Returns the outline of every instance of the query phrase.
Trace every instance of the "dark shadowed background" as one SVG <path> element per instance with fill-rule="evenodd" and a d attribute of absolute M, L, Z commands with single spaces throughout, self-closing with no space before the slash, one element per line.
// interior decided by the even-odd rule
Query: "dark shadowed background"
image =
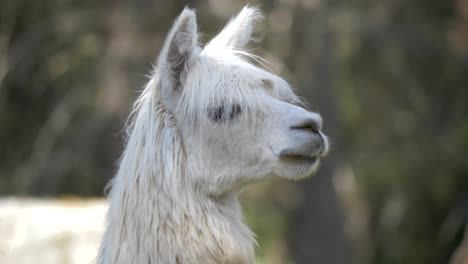
<path fill-rule="evenodd" d="M 406 263 L 447 263 L 462 240 L 468 213 L 468 0 L 265 0 L 249 2 L 260 7 L 266 18 L 258 25 L 256 35 L 261 41 L 251 44 L 251 51 L 270 61 L 272 70 L 289 81 L 324 118 L 324 130 L 333 140 L 331 153 L 316 176 L 296 183 L 274 181 L 251 186 L 243 195 L 247 219 L 259 241 L 259 263 L 283 264 Z M 104 187 L 116 170 L 116 164 L 123 147 L 123 127 L 132 103 L 143 86 L 173 20 L 187 4 L 197 10 L 203 44 L 248 2 L 227 0 L 181 1 L 136 0 L 132 1 L 0 0 L 0 194 L 4 196 L 63 197 L 75 196 L 89 198 L 104 195 Z"/>

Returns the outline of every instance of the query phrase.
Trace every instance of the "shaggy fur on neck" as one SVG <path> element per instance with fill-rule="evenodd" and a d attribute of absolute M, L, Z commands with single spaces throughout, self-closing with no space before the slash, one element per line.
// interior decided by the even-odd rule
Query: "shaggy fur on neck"
<path fill-rule="evenodd" d="M 232 194 L 225 197 L 212 197 L 198 192 L 186 182 L 187 173 L 184 169 L 185 159 L 184 148 L 173 115 L 165 109 L 157 94 L 153 93 L 157 81 L 151 81 L 135 105 L 133 112 L 133 120 L 129 127 L 131 132 L 109 195 L 110 207 L 107 218 L 108 224 L 98 258 L 98 263 L 152 263 L 169 264 L 198 263 L 215 264 L 224 263 L 229 264 L 254 263 L 253 249 L 254 239 L 249 229 L 243 224 L 242 217 L 236 194 Z"/>

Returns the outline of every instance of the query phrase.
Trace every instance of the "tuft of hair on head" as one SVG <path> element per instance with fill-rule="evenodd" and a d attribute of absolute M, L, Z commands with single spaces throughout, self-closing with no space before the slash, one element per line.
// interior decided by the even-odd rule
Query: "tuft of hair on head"
<path fill-rule="evenodd" d="M 242 51 L 252 38 L 253 29 L 257 21 L 263 17 L 261 13 L 257 7 L 245 6 L 237 16 L 231 19 L 231 20 L 222 30 L 222 31 L 205 46 L 205 51 L 225 50 L 226 49 L 234 51 Z"/>

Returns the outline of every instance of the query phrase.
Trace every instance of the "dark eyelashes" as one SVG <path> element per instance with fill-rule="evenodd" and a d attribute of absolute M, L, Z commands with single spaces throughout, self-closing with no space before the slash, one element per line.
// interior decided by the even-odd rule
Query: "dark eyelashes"
<path fill-rule="evenodd" d="M 225 110 L 224 106 L 222 106 L 218 107 L 210 108 L 208 111 L 208 117 L 213 121 L 218 123 L 222 121 L 223 119 L 224 114 Z"/>
<path fill-rule="evenodd" d="M 213 121 L 217 123 L 220 123 L 234 119 L 237 116 L 241 114 L 242 110 L 240 105 L 239 104 L 235 104 L 230 107 L 221 106 L 209 108 L 208 111 L 208 117 Z"/>

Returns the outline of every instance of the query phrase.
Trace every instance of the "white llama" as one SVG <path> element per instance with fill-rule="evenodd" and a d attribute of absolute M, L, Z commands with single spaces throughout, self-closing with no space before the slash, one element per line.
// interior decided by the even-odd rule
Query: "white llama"
<path fill-rule="evenodd" d="M 153 74 L 133 109 L 128 141 L 109 195 L 110 206 L 107 217 L 108 222 L 98 257 L 98 263 L 219 264 L 254 264 L 254 236 L 244 223 L 238 199 L 239 192 L 247 184 L 273 177 L 298 179 L 309 175 L 317 169 L 320 157 L 327 152 L 329 142 L 321 130 L 322 123 L 320 115 L 310 112 L 299 106 L 299 101 L 287 83 L 279 77 L 249 63 L 245 58 L 253 56 L 242 50 L 251 37 L 253 24 L 261 16 L 256 8 L 246 7 L 204 48 L 199 47 L 195 12 L 186 8 L 177 19 L 167 37 Z"/>

